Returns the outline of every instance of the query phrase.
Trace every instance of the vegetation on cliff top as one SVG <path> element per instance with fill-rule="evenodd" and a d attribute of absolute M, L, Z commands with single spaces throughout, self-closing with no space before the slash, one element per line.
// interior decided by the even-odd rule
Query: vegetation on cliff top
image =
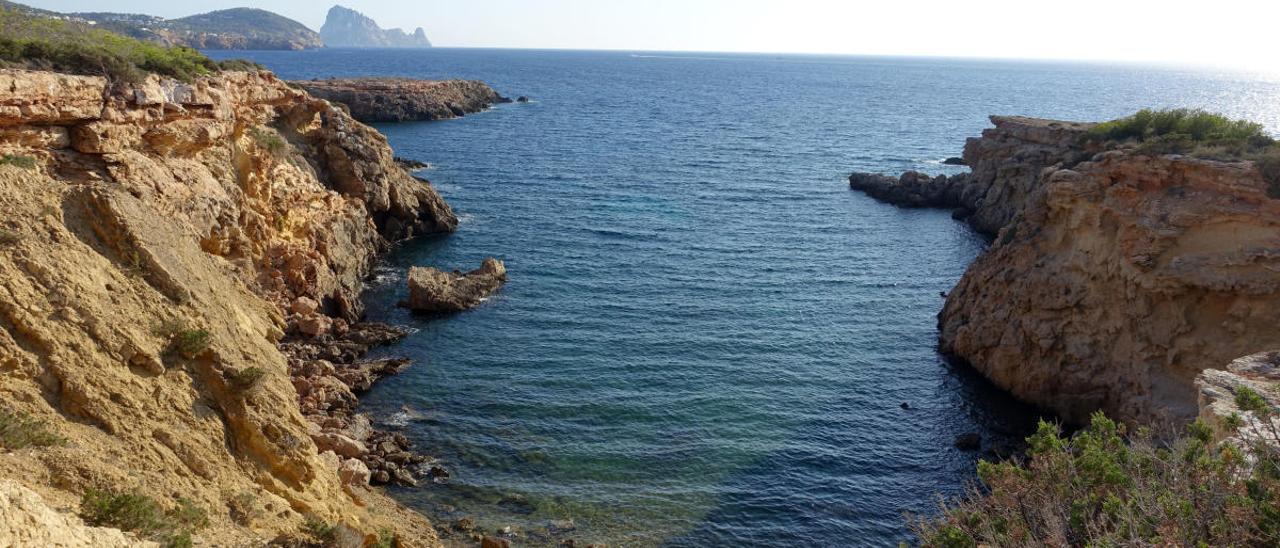
<path fill-rule="evenodd" d="M 1214 442 L 1212 429 L 1200 421 L 1190 427 L 1186 436 L 1171 443 L 1161 443 L 1148 430 L 1127 435 L 1124 427 L 1099 414 L 1086 429 L 1067 439 L 1057 426 L 1044 423 L 1030 439 L 1029 463 L 979 463 L 982 488 L 975 488 L 967 500 L 944 504 L 941 516 L 912 524 L 923 545 L 940 547 L 1013 546 L 1114 546 L 1137 545 L 1184 546 L 1280 546 L 1280 432 L 1273 428 L 1276 414 L 1255 392 L 1242 388 L 1237 392 L 1237 405 L 1257 419 L 1248 423 L 1233 415 L 1224 426 L 1245 429 L 1247 446 Z"/>
<path fill-rule="evenodd" d="M 1280 148 L 1276 140 L 1269 135 L 1263 125 L 1252 121 L 1232 119 L 1226 116 L 1201 110 L 1183 109 L 1158 110 L 1144 109 L 1130 116 L 1098 124 L 1088 134 L 1093 141 L 1124 143 L 1136 141 L 1138 153 L 1157 154 L 1188 154 L 1200 157 L 1228 160 L 1255 159 L 1273 154 Z"/>
<path fill-rule="evenodd" d="M 216 62 L 193 49 L 182 47 L 167 47 L 131 38 L 69 20 L 52 18 L 10 7 L 0 6 L 0 67 L 14 67 L 103 76 L 119 82 L 138 82 L 151 72 L 185 81 L 223 70 L 244 70 L 258 66 L 244 61 Z"/>

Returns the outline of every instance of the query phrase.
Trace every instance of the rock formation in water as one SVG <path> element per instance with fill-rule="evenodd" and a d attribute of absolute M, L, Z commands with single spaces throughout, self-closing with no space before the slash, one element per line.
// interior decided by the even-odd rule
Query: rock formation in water
<path fill-rule="evenodd" d="M 359 12 L 336 4 L 329 11 L 319 34 L 327 47 L 376 48 L 394 48 L 398 47 L 417 48 L 425 48 L 433 46 L 420 26 L 411 35 L 398 28 L 386 29 L 380 28 L 375 21 Z"/>
<path fill-rule="evenodd" d="M 993 128 L 985 130 L 981 138 L 969 138 L 964 149 L 963 162 L 971 168 L 971 172 L 952 176 L 930 176 L 913 171 L 896 178 L 870 173 L 855 173 L 849 177 L 850 186 L 880 200 L 906 207 L 935 207 L 955 210 L 957 217 L 967 218 L 974 229 L 992 236 L 1012 220 L 1038 185 L 1042 170 L 1051 166 L 1069 167 L 1093 156 L 1098 151 L 1082 145 L 1081 139 L 1092 124 L 1014 117 L 992 116 Z"/>
<path fill-rule="evenodd" d="M 486 110 L 495 104 L 511 102 L 483 82 L 462 80 L 432 81 L 397 78 L 364 78 L 297 81 L 290 83 L 305 90 L 312 95 L 346 105 L 355 119 L 368 123 L 395 122 L 450 119 Z"/>
<path fill-rule="evenodd" d="M 949 297 L 939 317 L 941 350 L 967 361 L 993 381 L 1022 399 L 1050 408 L 1070 420 L 1081 421 L 1097 409 L 1129 421 L 1188 420 L 1199 414 L 1196 378 L 1207 369 L 1220 369 L 1240 357 L 1280 347 L 1280 206 L 1254 164 L 1211 161 L 1184 156 L 1151 156 L 1128 150 L 1101 151 L 1082 144 L 1089 125 L 996 116 L 995 127 L 967 144 L 964 155 L 972 174 L 934 179 L 912 175 L 896 180 L 858 175 L 850 183 L 902 204 L 967 208 L 976 229 L 998 234 L 992 247 L 974 262 Z"/>
<path fill-rule="evenodd" d="M 480 268 L 464 274 L 456 271 L 451 273 L 432 268 L 415 267 L 409 272 L 408 283 L 410 295 L 404 306 L 418 312 L 429 313 L 454 313 L 464 311 L 476 306 L 499 288 L 506 280 L 506 269 L 502 262 L 492 258 L 487 258 Z"/>
<path fill-rule="evenodd" d="M 454 229 L 457 219 L 432 187 L 398 167 L 384 137 L 328 102 L 287 86 L 269 73 L 226 73 L 186 83 L 152 77 L 137 85 L 109 84 L 104 78 L 4 69 L 0 75 L 0 293 L 0 410 L 42 420 L 64 443 L 0 453 L 0 476 L 35 492 L 55 508 L 75 507 L 80 494 L 91 488 L 142 492 L 171 509 L 181 496 L 208 510 L 211 525 L 196 534 L 197 542 L 237 546 L 260 542 L 259 537 L 297 530 L 308 516 L 370 534 L 388 528 L 409 544 L 437 542 L 429 523 L 363 486 L 369 462 L 390 456 L 339 453 L 333 445 L 316 448 L 336 431 L 381 439 L 340 404 L 397 364 L 361 364 L 358 354 L 379 340 L 361 326 L 360 291 L 376 255 L 397 239 Z M 294 340 L 309 341 L 309 350 L 278 344 Z"/>

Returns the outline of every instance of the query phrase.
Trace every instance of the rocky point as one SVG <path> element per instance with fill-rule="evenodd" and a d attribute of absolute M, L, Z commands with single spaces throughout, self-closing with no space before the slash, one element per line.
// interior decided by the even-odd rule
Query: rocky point
<path fill-rule="evenodd" d="M 1253 163 L 1216 161 L 1176 155 L 1147 155 L 1128 148 L 1105 150 L 1084 138 L 1091 124 L 993 116 L 994 127 L 966 144 L 964 159 L 973 172 L 950 177 L 929 177 L 913 173 L 897 178 L 855 173 L 850 186 L 898 204 L 962 209 L 976 229 L 995 235 L 994 244 L 972 264 L 947 301 L 939 317 L 941 350 L 962 359 L 1018 397 L 1053 410 L 1071 421 L 1083 421 L 1096 409 L 1133 422 L 1189 421 L 1203 412 L 1197 383 L 1207 371 L 1227 368 L 1235 359 L 1280 347 L 1280 275 L 1280 201 L 1268 196 L 1268 184 Z"/>

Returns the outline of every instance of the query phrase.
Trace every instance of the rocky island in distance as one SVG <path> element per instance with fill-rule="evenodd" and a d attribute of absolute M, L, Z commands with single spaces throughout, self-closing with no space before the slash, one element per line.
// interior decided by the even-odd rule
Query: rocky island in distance
<path fill-rule="evenodd" d="M 413 33 L 408 33 L 398 28 L 382 29 L 374 20 L 355 10 L 335 4 L 328 12 L 326 21 L 320 30 L 320 36 L 327 47 L 364 48 L 430 48 L 432 44 L 421 27 L 417 28 Z"/>

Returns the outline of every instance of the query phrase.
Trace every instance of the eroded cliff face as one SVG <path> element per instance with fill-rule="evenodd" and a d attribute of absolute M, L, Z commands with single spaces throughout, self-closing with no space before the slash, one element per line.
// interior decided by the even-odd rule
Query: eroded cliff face
<path fill-rule="evenodd" d="M 1190 420 L 1198 414 L 1195 379 L 1204 369 L 1221 368 L 1241 356 L 1280 347 L 1280 227 L 1280 201 L 1269 199 L 1261 176 L 1250 163 L 1223 163 L 1175 156 L 1151 157 L 1116 151 L 1070 169 L 1047 169 L 1019 215 L 1001 232 L 992 248 L 975 261 L 949 298 L 940 316 L 941 350 L 959 355 L 1016 396 L 1052 408 L 1071 420 L 1082 420 L 1097 409 L 1129 421 Z"/>
<path fill-rule="evenodd" d="M 1123 148 L 1107 151 L 1083 138 L 1092 125 L 1014 117 L 992 117 L 995 127 L 968 141 L 964 157 L 973 173 L 949 177 L 930 177 L 910 172 L 897 179 L 871 174 L 854 174 L 850 186 L 884 200 L 908 206 L 954 208 L 979 230 L 996 236 L 992 247 L 972 264 L 939 313 L 940 349 L 962 359 L 1017 396 L 1081 423 L 1097 409 L 1133 422 L 1185 422 L 1201 414 L 1197 377 L 1207 370 L 1224 368 L 1239 357 L 1280 347 L 1280 201 L 1267 197 L 1267 186 L 1254 164 L 1217 162 L 1181 156 L 1148 156 Z"/>
<path fill-rule="evenodd" d="M 209 510 L 213 524 L 196 535 L 198 543 L 242 545 L 297 529 L 306 514 L 371 533 L 387 527 L 415 545 L 436 542 L 428 523 L 372 492 L 340 484 L 338 456 L 318 453 L 277 343 L 311 316 L 325 315 L 324 330 L 341 330 L 362 314 L 358 292 L 375 256 L 396 239 L 454 229 L 457 220 L 433 189 L 396 166 L 385 138 L 328 103 L 287 86 L 268 73 L 228 73 L 189 84 L 153 79 L 132 88 L 111 87 L 101 78 L 0 70 L 0 153 L 12 160 L 0 165 L 0 402 L 43 420 L 68 441 L 64 445 L 0 453 L 0 476 L 37 492 L 54 507 L 73 508 L 86 488 L 137 490 L 170 505 L 185 497 Z M 209 335 L 192 351 L 174 351 L 175 336 L 200 330 Z M 303 316 L 290 306 L 300 300 L 322 305 Z"/>

